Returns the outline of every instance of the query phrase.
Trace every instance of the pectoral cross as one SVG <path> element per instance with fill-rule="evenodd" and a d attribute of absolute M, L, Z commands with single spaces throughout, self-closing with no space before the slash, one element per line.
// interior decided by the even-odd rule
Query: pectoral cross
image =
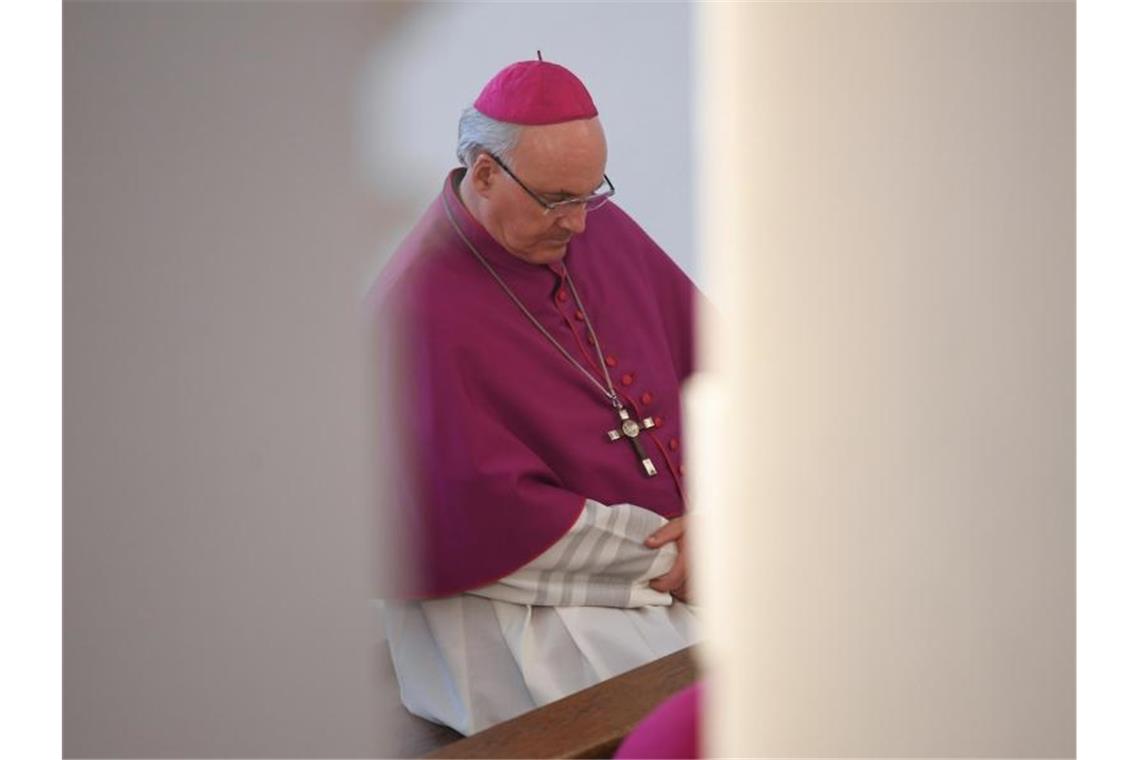
<path fill-rule="evenodd" d="M 626 438 L 630 441 L 645 471 L 647 476 L 655 476 L 657 472 L 652 462 L 637 438 L 642 430 L 654 427 L 654 422 L 652 418 L 646 418 L 640 422 L 631 418 L 628 412 L 624 407 L 618 406 L 616 410 L 621 421 L 619 428 L 607 432 L 608 439 L 613 442 Z"/>

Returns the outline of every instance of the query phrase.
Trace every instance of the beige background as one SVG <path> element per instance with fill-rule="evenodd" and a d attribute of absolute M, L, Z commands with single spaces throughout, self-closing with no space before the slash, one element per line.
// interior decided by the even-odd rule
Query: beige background
<path fill-rule="evenodd" d="M 710 356 L 724 374 L 702 386 L 693 401 L 703 438 L 697 465 L 697 503 L 710 516 L 700 541 L 713 677 L 711 751 L 718 755 L 802 757 L 1061 757 L 1075 754 L 1075 514 L 1074 7 L 1068 3 L 783 3 L 704 6 L 701 47 L 703 199 L 701 242 L 725 329 L 708 331 Z"/>

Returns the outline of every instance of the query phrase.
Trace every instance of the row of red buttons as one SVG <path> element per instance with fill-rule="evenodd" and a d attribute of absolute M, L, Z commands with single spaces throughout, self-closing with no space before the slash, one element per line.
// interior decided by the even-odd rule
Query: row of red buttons
<path fill-rule="evenodd" d="M 653 402 L 654 398 L 652 392 L 646 391 L 639 397 L 643 405 L 648 406 Z M 626 373 L 621 376 L 620 381 L 626 387 L 632 385 L 635 379 L 633 373 Z M 564 287 L 557 291 L 557 299 L 561 302 L 566 302 L 570 297 Z M 675 437 L 671 437 L 668 443 L 670 450 L 676 452 L 679 447 L 679 440 Z M 611 355 L 605 357 L 605 364 L 611 368 L 617 366 L 617 359 Z M 585 321 L 585 316 L 581 309 L 576 309 L 574 317 L 579 321 Z M 663 417 L 655 416 L 654 423 L 656 427 L 660 427 L 663 421 Z M 596 345 L 593 336 L 589 334 L 587 338 L 589 345 Z M 682 475 L 685 469 L 682 464 L 680 468 Z"/>

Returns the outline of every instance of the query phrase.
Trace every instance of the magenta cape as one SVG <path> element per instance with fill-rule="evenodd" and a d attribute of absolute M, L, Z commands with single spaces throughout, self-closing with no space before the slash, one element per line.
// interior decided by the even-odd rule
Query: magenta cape
<path fill-rule="evenodd" d="M 395 531 L 411 570 L 395 589 L 386 583 L 379 593 L 389 597 L 422 598 L 450 595 L 491 583 L 525 565 L 553 544 L 573 525 L 587 497 L 606 504 L 632 503 L 671 518 L 684 513 L 680 384 L 694 368 L 693 317 L 695 290 L 689 279 L 631 218 L 612 202 L 590 213 L 586 230 L 572 239 L 561 264 L 534 266 L 510 254 L 465 210 L 452 183 L 464 171 L 458 168 L 376 281 L 368 297 L 369 317 L 382 336 L 384 414 L 380 422 L 389 474 L 381 488 L 384 529 Z M 596 354 L 566 282 L 567 268 L 598 335 L 614 385 L 633 416 L 654 418 L 658 426 L 639 437 L 659 474 L 646 477 L 628 440 L 610 441 L 606 435 L 619 421 L 607 398 L 536 329 L 461 241 L 444 211 L 444 202 L 468 238 L 539 321 L 582 364 L 602 379 Z"/>
<path fill-rule="evenodd" d="M 627 735 L 613 756 L 615 760 L 639 760 L 643 759 L 666 760 L 694 759 L 702 757 L 701 726 L 703 683 L 697 682 L 677 693 L 660 704 Z"/>

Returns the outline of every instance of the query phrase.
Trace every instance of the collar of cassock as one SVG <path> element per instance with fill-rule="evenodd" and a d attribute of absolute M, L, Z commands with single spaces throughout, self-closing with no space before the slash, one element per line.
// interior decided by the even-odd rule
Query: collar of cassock
<path fill-rule="evenodd" d="M 556 277 L 555 287 L 562 287 L 565 277 L 565 264 L 571 257 L 573 245 L 572 240 L 562 261 L 547 265 L 538 265 L 529 263 L 512 254 L 499 244 L 481 224 L 475 219 L 462 202 L 456 188 L 465 171 L 462 166 L 451 172 L 445 182 L 443 201 L 447 203 L 456 222 L 470 242 L 501 276 L 507 276 L 512 287 L 541 285 L 544 291 L 551 287 L 550 272 Z M 461 247 L 466 248 L 461 241 L 456 241 Z"/>

